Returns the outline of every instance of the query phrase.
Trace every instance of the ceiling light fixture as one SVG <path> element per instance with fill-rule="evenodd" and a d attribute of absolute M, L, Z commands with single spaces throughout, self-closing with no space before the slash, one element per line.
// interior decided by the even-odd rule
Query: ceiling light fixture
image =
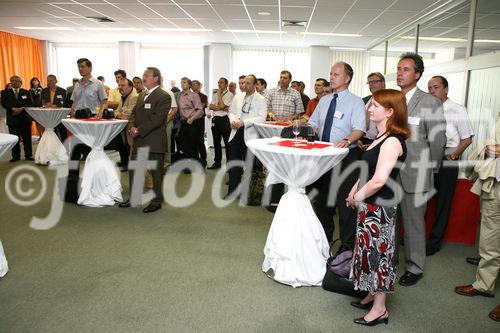
<path fill-rule="evenodd" d="M 326 36 L 347 37 L 362 37 L 362 35 L 360 34 L 356 34 L 338 33 L 330 33 L 312 32 L 297 32 L 297 34 L 304 35 Z"/>
<path fill-rule="evenodd" d="M 212 31 L 211 29 L 193 28 L 189 28 L 185 29 L 181 28 L 150 28 L 149 30 L 153 31 L 170 32 L 208 32 Z"/>
<path fill-rule="evenodd" d="M 283 31 L 269 30 L 254 30 L 236 29 L 225 29 L 221 31 L 227 32 L 238 33 L 251 33 L 270 34 L 285 34 L 287 33 Z"/>
<path fill-rule="evenodd" d="M 142 29 L 136 28 L 118 28 L 100 27 L 86 27 L 82 29 L 84 30 L 93 31 L 139 31 Z"/>
<path fill-rule="evenodd" d="M 466 42 L 466 40 L 461 38 L 457 38 L 437 37 L 431 37 L 419 36 L 419 40 L 429 41 L 448 42 Z M 413 36 L 401 36 L 401 39 L 413 40 L 416 38 Z"/>
<path fill-rule="evenodd" d="M 484 39 L 477 39 L 479 40 L 474 40 L 475 43 L 500 43 L 500 40 L 496 40 Z"/>
<path fill-rule="evenodd" d="M 263 11 L 261 12 L 256 13 L 261 16 L 270 16 L 271 14 L 272 13 L 268 12 Z"/>
<path fill-rule="evenodd" d="M 17 29 L 28 30 L 49 30 L 64 31 L 73 30 L 73 28 L 67 27 L 35 27 L 19 26 L 13 27 Z"/>

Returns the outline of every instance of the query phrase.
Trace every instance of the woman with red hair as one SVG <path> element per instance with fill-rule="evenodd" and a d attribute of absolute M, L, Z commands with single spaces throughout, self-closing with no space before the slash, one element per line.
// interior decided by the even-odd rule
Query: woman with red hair
<path fill-rule="evenodd" d="M 370 114 L 370 120 L 376 124 L 379 134 L 363 154 L 362 159 L 368 165 L 368 177 L 359 179 L 353 187 L 346 201 L 346 205 L 358 209 L 356 238 L 351 269 L 351 277 L 354 281 L 355 289 L 369 292 L 367 296 L 360 301 L 350 303 L 355 307 L 370 310 L 365 316 L 355 319 L 354 323 L 370 326 L 388 322 L 388 313 L 385 305 L 386 293 L 394 291 L 394 282 L 396 278 L 396 268 L 393 262 L 393 257 L 395 249 L 395 221 L 397 204 L 400 199 L 396 190 L 396 180 L 401 166 L 397 163 L 403 163 L 406 157 L 406 149 L 405 140 L 410 136 L 406 100 L 402 92 L 390 89 L 385 89 L 373 93 L 373 102 L 368 110 Z"/>

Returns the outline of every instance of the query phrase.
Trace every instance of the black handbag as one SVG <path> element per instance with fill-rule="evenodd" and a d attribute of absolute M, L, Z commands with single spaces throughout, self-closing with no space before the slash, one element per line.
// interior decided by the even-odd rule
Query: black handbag
<path fill-rule="evenodd" d="M 87 119 L 92 117 L 92 112 L 89 108 L 85 108 L 83 109 L 79 109 L 75 111 L 75 118 L 78 119 Z"/>
<path fill-rule="evenodd" d="M 348 278 L 339 275 L 334 272 L 337 270 L 335 256 L 331 256 L 327 261 L 326 268 L 326 273 L 323 279 L 322 284 L 322 288 L 325 290 L 336 293 L 359 298 L 363 298 L 369 293 L 366 291 L 354 290 L 354 282 Z M 337 238 L 332 244 L 330 251 L 332 253 L 332 249 L 335 244 L 338 240 Z"/>
<path fill-rule="evenodd" d="M 115 118 L 113 109 L 105 109 L 102 114 L 102 119 L 113 119 Z"/>

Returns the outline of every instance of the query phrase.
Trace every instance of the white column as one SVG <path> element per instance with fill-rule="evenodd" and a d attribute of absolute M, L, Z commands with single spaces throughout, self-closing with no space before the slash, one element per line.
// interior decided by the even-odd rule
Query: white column
<path fill-rule="evenodd" d="M 206 83 L 209 88 L 208 92 L 211 97 L 213 89 L 217 89 L 217 82 L 220 77 L 225 77 L 230 80 L 232 72 L 232 48 L 231 44 L 221 43 L 214 43 L 209 46 L 209 50 L 208 54 L 209 58 L 208 65 L 209 63 L 209 82 Z"/>
<path fill-rule="evenodd" d="M 43 54 L 44 68 L 46 75 L 52 74 L 58 76 L 57 63 L 57 58 L 55 49 L 54 44 L 48 41 L 44 40 L 42 42 L 41 40 Z M 39 78 L 42 80 L 45 82 L 45 78 Z"/>
<path fill-rule="evenodd" d="M 232 48 L 231 44 L 221 43 L 213 43 L 206 48 L 204 54 L 209 60 L 205 59 L 205 64 L 208 64 L 208 82 L 204 82 L 207 88 L 206 91 L 209 103 L 210 103 L 213 94 L 212 91 L 218 88 L 217 82 L 220 77 L 224 77 L 230 80 L 232 73 Z M 208 146 L 213 146 L 213 140 L 211 130 L 211 121 L 207 121 L 206 125 L 207 133 L 207 142 Z"/>
<path fill-rule="evenodd" d="M 142 76 L 143 69 L 138 68 L 139 64 L 139 44 L 135 42 L 127 41 L 119 41 L 118 44 L 119 64 L 119 68 L 125 70 L 127 73 L 127 77 L 131 78 L 135 76 Z"/>
<path fill-rule="evenodd" d="M 313 97 L 315 96 L 314 89 L 314 83 L 317 78 L 323 78 L 329 81 L 329 73 L 331 65 L 330 52 L 330 48 L 326 46 L 310 46 L 310 79 L 309 96 Z"/>

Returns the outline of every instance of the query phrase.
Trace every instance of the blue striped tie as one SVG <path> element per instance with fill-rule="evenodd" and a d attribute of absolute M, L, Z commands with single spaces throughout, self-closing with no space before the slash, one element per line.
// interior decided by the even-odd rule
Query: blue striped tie
<path fill-rule="evenodd" d="M 335 112 L 336 108 L 338 94 L 335 93 L 333 98 L 330 104 L 327 115 L 325 119 L 325 121 L 322 133 L 321 141 L 328 142 L 330 141 L 330 134 L 333 122 Z"/>

